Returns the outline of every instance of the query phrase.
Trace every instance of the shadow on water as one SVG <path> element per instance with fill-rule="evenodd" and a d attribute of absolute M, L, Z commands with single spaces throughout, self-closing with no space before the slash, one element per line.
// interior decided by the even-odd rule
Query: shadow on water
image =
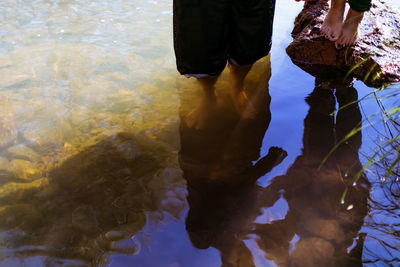
<path fill-rule="evenodd" d="M 127 133 L 121 132 L 100 140 L 83 151 L 69 158 L 59 166 L 49 172 L 47 183 L 31 188 L 25 188 L 8 195 L 2 195 L 0 214 L 0 227 L 4 230 L 1 234 L 2 250 L 2 263 L 12 267 L 22 264 L 24 258 L 42 256 L 43 262 L 36 265 L 56 266 L 70 263 L 76 266 L 98 265 L 106 264 L 108 254 L 138 254 L 141 248 L 142 240 L 135 236 L 146 223 L 160 223 L 163 219 L 163 210 L 178 219 L 185 206 L 184 201 L 181 174 L 179 170 L 165 166 L 165 159 L 168 158 L 167 151 L 150 140 Z M 29 261 L 25 264 L 35 265 Z"/>
<path fill-rule="evenodd" d="M 305 99 L 310 108 L 304 122 L 303 145 L 302 153 L 289 168 L 285 175 L 275 177 L 269 186 L 264 188 L 256 184 L 257 179 L 269 171 L 286 157 L 286 151 L 277 147 L 270 147 L 268 155 L 258 160 L 262 141 L 271 119 L 269 104 L 271 100 L 268 91 L 268 82 L 270 75 L 270 65 L 266 64 L 266 70 L 262 71 L 260 82 L 253 87 L 252 100 L 260 103 L 261 111 L 255 119 L 241 119 L 235 111 L 228 94 L 220 91 L 218 107 L 203 130 L 190 129 L 185 122 L 185 116 L 191 108 L 184 106 L 190 104 L 186 91 L 181 92 L 181 124 L 180 128 L 181 140 L 180 165 L 187 181 L 189 210 L 186 220 L 186 228 L 192 244 L 199 249 L 207 249 L 212 246 L 220 251 L 222 266 L 255 266 L 255 260 L 253 256 L 263 254 L 248 247 L 245 242 L 251 235 L 256 236 L 257 250 L 264 250 L 266 259 L 280 266 L 362 266 L 362 252 L 365 234 L 359 233 L 368 212 L 367 202 L 369 195 L 370 185 L 364 174 L 355 185 L 352 178 L 362 167 L 358 154 L 361 143 L 361 134 L 357 133 L 345 142 L 339 145 L 324 164 L 320 166 L 322 160 L 334 146 L 356 127 L 361 126 L 361 116 L 357 100 L 357 92 L 350 83 L 346 84 L 340 76 L 341 82 L 316 79 L 315 90 Z M 289 209 L 284 218 L 265 222 L 256 221 L 265 208 L 272 207 L 282 195 L 287 202 Z M 334 113 L 337 100 L 339 109 L 335 118 Z"/>

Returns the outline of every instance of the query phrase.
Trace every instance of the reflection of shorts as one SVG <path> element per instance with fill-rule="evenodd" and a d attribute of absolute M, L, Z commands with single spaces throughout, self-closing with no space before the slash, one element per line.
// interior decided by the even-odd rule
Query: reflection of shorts
<path fill-rule="evenodd" d="M 247 65 L 253 63 L 269 53 L 271 46 L 272 29 L 275 0 L 174 0 L 174 44 L 178 71 L 182 74 L 198 74 L 217 75 L 222 72 L 228 59 L 238 65 Z"/>

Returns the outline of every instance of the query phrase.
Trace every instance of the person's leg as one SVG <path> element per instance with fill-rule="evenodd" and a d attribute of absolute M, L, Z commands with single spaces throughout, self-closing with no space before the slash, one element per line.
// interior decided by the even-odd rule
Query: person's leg
<path fill-rule="evenodd" d="M 197 129 L 198 130 L 204 129 L 205 124 L 206 124 L 209 117 L 211 116 L 216 104 L 215 84 L 218 79 L 219 75 L 214 76 L 207 76 L 196 79 L 200 84 L 202 88 L 202 94 L 203 92 L 202 98 L 199 103 L 197 107 L 192 110 L 186 117 L 186 123 L 188 127 Z"/>
<path fill-rule="evenodd" d="M 325 19 L 321 28 L 322 33 L 325 34 L 328 39 L 332 41 L 337 41 L 340 36 L 342 27 L 345 8 L 345 0 L 331 0 L 331 6 L 329 11 Z"/>
<path fill-rule="evenodd" d="M 317 78 L 315 81 L 315 87 L 311 94 L 308 95 L 305 100 L 309 106 L 308 112 L 304 120 L 303 145 L 302 151 L 304 160 L 310 166 L 319 166 L 324 158 L 328 155 L 331 150 L 335 145 L 334 118 L 331 114 L 334 112 L 336 103 L 332 88 L 330 84 L 328 86 L 324 85 L 327 81 L 321 80 Z"/>
<path fill-rule="evenodd" d="M 256 110 L 247 97 L 244 89 L 244 81 L 253 64 L 260 59 L 268 55 L 271 47 L 272 34 L 273 30 L 273 21 L 275 5 L 275 0 L 254 0 L 250 1 L 238 0 L 232 0 L 232 5 L 230 21 L 229 58 L 232 83 L 231 92 L 234 104 L 239 113 L 245 118 L 254 118 L 256 114 Z"/>
<path fill-rule="evenodd" d="M 173 0 L 173 7 L 174 52 L 175 51 L 177 67 L 179 73 L 188 77 L 196 77 L 202 88 L 203 94 L 199 104 L 186 117 L 186 122 L 189 127 L 197 129 L 204 129 L 204 126 L 212 111 L 216 101 L 214 87 L 219 75 L 224 69 L 226 65 L 228 52 L 228 35 L 229 23 L 228 16 L 230 8 L 228 0 L 205 0 L 199 1 L 189 0 Z"/>
<path fill-rule="evenodd" d="M 359 12 L 354 10 L 350 8 L 350 9 L 346 17 L 346 19 L 342 27 L 341 33 L 339 37 L 336 41 L 335 44 L 337 48 L 340 48 L 355 43 L 355 42 L 357 38 L 358 26 L 360 23 L 363 17 L 363 12 Z"/>
<path fill-rule="evenodd" d="M 231 88 L 231 94 L 234 105 L 237 110 L 243 117 L 248 118 L 254 118 L 256 114 L 256 110 L 255 109 L 250 102 L 244 90 L 244 81 L 246 77 L 252 66 L 252 64 L 240 66 L 229 64 L 232 83 Z"/>
<path fill-rule="evenodd" d="M 214 102 L 215 100 L 215 84 L 218 79 L 219 75 L 215 75 L 217 76 L 210 76 L 202 77 L 197 79 L 201 86 L 203 90 L 203 98 L 208 102 Z"/>
<path fill-rule="evenodd" d="M 207 76 L 214 76 L 220 74 L 226 66 L 228 51 L 228 29 L 229 23 L 228 18 L 229 6 L 227 0 L 205 0 L 199 1 L 189 0 L 173 0 L 173 24 L 174 46 L 177 68 L 180 74 L 192 77 Z"/>
<path fill-rule="evenodd" d="M 239 66 L 230 64 L 229 66 L 232 79 L 232 93 L 238 95 L 236 94 L 240 94 L 243 90 L 244 80 L 246 77 L 252 66 L 252 64 L 247 65 L 243 66 Z"/>
<path fill-rule="evenodd" d="M 365 11 L 369 10 L 371 4 L 371 0 L 348 0 L 350 7 L 348 14 L 347 13 L 346 19 L 342 27 L 341 34 L 338 39 L 335 43 L 336 47 L 341 47 L 353 44 L 357 38 L 358 27 L 363 17 Z"/>
<path fill-rule="evenodd" d="M 344 176 L 347 172 L 347 177 L 353 179 L 358 172 L 363 168 L 358 156 L 358 152 L 362 143 L 362 136 L 361 132 L 362 122 L 362 117 L 358 103 L 358 93 L 352 84 L 334 84 L 336 91 L 335 93 L 338 104 L 338 111 L 336 117 L 336 123 L 335 127 L 336 141 L 338 142 L 338 146 L 332 155 L 336 158 L 336 164 L 343 173 Z"/>

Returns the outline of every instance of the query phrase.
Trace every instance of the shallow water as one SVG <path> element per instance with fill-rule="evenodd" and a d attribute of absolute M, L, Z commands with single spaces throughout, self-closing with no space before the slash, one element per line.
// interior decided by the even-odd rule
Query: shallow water
<path fill-rule="evenodd" d="M 179 77 L 176 72 L 172 44 L 172 1 L 101 1 L 45 0 L 21 1 L 3 0 L 0 6 L 0 266 L 220 266 L 223 261 L 234 266 L 341 266 L 345 265 L 394 266 L 399 264 L 399 223 L 398 198 L 390 199 L 373 172 L 366 172 L 354 187 L 351 177 L 357 168 L 366 163 L 384 125 L 367 126 L 360 135 L 356 135 L 338 149 L 320 169 L 318 164 L 338 138 L 379 110 L 373 98 L 351 105 L 332 116 L 334 109 L 361 98 L 372 90 L 357 81 L 352 85 L 322 83 L 292 64 L 283 49 L 291 42 L 290 31 L 301 4 L 283 1 L 277 3 L 271 56 L 258 62 L 248 76 L 246 87 L 258 112 L 256 118 L 245 120 L 238 118 L 229 95 L 229 78 L 225 72 L 217 84 L 219 102 L 205 128 L 196 131 L 185 124 L 188 113 L 197 106 L 200 90 L 195 81 Z M 334 94 L 320 87 L 336 88 Z"/>

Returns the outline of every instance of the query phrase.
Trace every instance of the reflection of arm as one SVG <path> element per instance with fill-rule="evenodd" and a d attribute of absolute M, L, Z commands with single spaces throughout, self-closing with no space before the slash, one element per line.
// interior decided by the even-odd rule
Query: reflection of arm
<path fill-rule="evenodd" d="M 287 155 L 287 152 L 281 148 L 277 147 L 271 147 L 267 155 L 259 160 L 254 166 L 251 172 L 251 176 L 256 180 L 260 177 L 271 171 L 274 167 L 280 164 Z"/>

